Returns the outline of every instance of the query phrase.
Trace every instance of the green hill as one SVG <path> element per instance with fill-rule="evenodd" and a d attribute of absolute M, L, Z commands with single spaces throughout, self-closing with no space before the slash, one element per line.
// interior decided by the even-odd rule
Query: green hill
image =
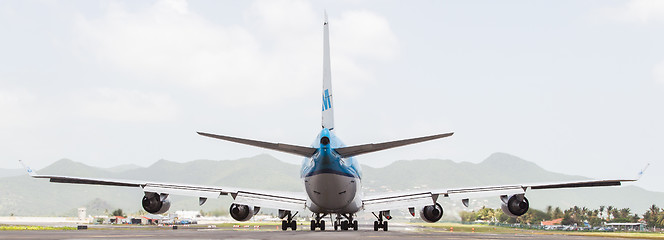
<path fill-rule="evenodd" d="M 41 174 L 47 174 L 159 181 L 205 185 L 247 187 L 257 189 L 291 191 L 302 191 L 303 187 L 299 178 L 300 166 L 283 162 L 269 155 L 261 155 L 253 157 L 235 160 L 198 160 L 182 163 L 160 160 L 147 167 L 140 167 L 133 165 L 103 169 L 65 159 L 57 161 L 43 169 L 37 171 Z M 442 188 L 575 180 L 588 178 L 549 172 L 533 163 L 508 154 L 495 153 L 479 164 L 434 159 L 399 161 L 382 168 L 363 167 L 363 179 L 364 189 L 367 194 L 422 188 Z M 51 183 L 42 179 L 33 179 L 25 175 L 0 177 L 0 215 L 35 216 L 75 216 L 76 208 L 87 207 L 90 214 L 99 214 L 119 207 L 130 213 L 141 210 L 140 201 L 143 195 L 141 189 L 106 186 L 97 186 Z M 601 205 L 611 205 L 621 208 L 628 207 L 640 215 L 652 204 L 664 199 L 664 193 L 652 192 L 633 186 L 619 187 L 529 191 L 527 195 L 533 208 L 543 209 L 548 205 L 566 208 L 576 205 L 596 208 Z M 231 199 L 225 196 L 218 199 L 211 199 L 200 208 L 195 198 L 174 196 L 171 211 L 180 210 L 227 210 Z M 471 207 L 498 207 L 501 201 L 496 197 L 485 199 L 471 199 Z M 460 203 L 442 199 L 447 217 L 454 217 L 457 212 L 464 209 Z"/>

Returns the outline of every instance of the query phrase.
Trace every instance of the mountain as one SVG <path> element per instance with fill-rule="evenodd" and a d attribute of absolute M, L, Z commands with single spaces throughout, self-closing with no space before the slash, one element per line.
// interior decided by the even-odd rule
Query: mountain
<path fill-rule="evenodd" d="M 269 155 L 259 155 L 254 157 L 235 160 L 198 160 L 182 163 L 160 160 L 147 167 L 140 167 L 135 165 L 112 168 L 97 168 L 66 159 L 60 160 L 37 172 L 41 174 L 49 174 L 171 182 L 218 186 L 231 186 L 270 190 L 293 191 L 303 191 L 298 165 L 285 163 Z M 505 153 L 496 153 L 479 163 L 457 162 L 436 159 L 397 161 L 383 168 L 363 167 L 363 185 L 367 194 L 423 188 L 443 188 L 577 180 L 588 178 L 549 172 L 533 163 Z M 102 214 L 120 208 L 129 213 L 141 210 L 140 201 L 143 195 L 141 189 L 106 186 L 97 186 L 51 183 L 42 179 L 33 179 L 25 175 L 0 177 L 0 215 L 35 216 L 75 216 L 77 207 L 87 207 L 90 214 Z M 664 193 L 652 192 L 633 186 L 616 187 L 528 191 L 527 195 L 533 208 L 542 209 L 549 205 L 567 208 L 575 205 L 596 208 L 601 205 L 611 205 L 621 208 L 630 207 L 633 213 L 641 214 L 652 204 L 664 198 Z M 196 199 L 190 197 L 172 196 L 172 211 L 181 210 L 227 211 L 231 198 L 223 196 L 219 199 L 211 199 L 200 208 Z M 459 211 L 466 210 L 459 202 L 442 199 L 441 203 L 445 210 L 447 219 L 456 217 Z M 471 199 L 471 208 L 488 207 L 499 207 L 500 200 L 496 197 L 484 199 Z"/>
<path fill-rule="evenodd" d="M 122 165 L 109 168 L 105 168 L 105 170 L 111 172 L 115 173 L 127 171 L 141 168 L 140 166 L 132 164 L 125 164 L 127 165 Z"/>
<path fill-rule="evenodd" d="M 457 163 L 450 160 L 438 160 L 434 159 L 422 160 L 397 161 L 383 168 L 374 168 L 363 166 L 365 175 L 363 183 L 367 186 L 375 187 L 385 185 L 396 190 L 403 190 L 417 186 L 421 187 L 425 186 L 437 188 L 465 187 L 510 184 L 532 182 L 543 182 L 588 179 L 584 177 L 560 174 L 546 171 L 535 164 L 505 153 L 495 153 L 479 164 L 463 162 Z M 398 181 L 405 178 L 409 181 Z"/>

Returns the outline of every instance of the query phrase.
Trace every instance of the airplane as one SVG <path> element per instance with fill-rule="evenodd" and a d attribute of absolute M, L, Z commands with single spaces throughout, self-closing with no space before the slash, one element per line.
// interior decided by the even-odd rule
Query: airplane
<path fill-rule="evenodd" d="M 586 180 L 551 183 L 523 184 L 442 189 L 426 189 L 369 196 L 362 193 L 362 172 L 359 163 L 355 157 L 360 155 L 453 136 L 453 132 L 387 142 L 347 146 L 335 135 L 333 97 L 331 83 L 331 74 L 328 18 L 326 13 L 323 24 L 323 69 L 322 114 L 321 129 L 311 146 L 302 146 L 253 140 L 201 132 L 196 132 L 203 136 L 292 154 L 304 157 L 300 173 L 306 192 L 293 193 L 258 190 L 243 188 L 166 183 L 148 181 L 105 179 L 69 176 L 39 175 L 19 160 L 30 176 L 37 178 L 44 178 L 56 183 L 86 184 L 142 188 L 144 195 L 141 206 L 150 214 L 161 214 L 168 211 L 171 205 L 169 195 L 180 195 L 198 197 L 200 206 L 210 198 L 218 198 L 223 195 L 230 195 L 233 200 L 229 210 L 232 218 L 238 221 L 248 221 L 263 208 L 276 209 L 282 222 L 281 230 L 297 229 L 295 217 L 299 212 L 307 209 L 312 212 L 313 219 L 310 223 L 310 230 L 325 230 L 326 226 L 324 218 L 329 216 L 335 230 L 358 230 L 357 212 L 370 212 L 377 218 L 373 225 L 374 231 L 383 230 L 388 232 L 388 220 L 393 219 L 389 211 L 397 209 L 407 209 L 413 217 L 418 213 L 421 219 L 427 222 L 437 222 L 442 218 L 444 211 L 438 200 L 445 198 L 460 202 L 468 208 L 469 199 L 493 196 L 499 197 L 504 213 L 515 218 L 529 211 L 529 202 L 525 195 L 527 190 L 589 187 L 618 186 L 625 182 L 632 182 L 639 179 Z"/>

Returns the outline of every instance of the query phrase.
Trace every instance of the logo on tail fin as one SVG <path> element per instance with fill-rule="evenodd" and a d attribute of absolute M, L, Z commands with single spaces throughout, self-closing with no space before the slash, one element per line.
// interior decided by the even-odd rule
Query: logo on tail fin
<path fill-rule="evenodd" d="M 332 108 L 331 101 L 331 100 L 328 89 L 327 88 L 324 92 L 323 97 L 323 102 L 322 111 L 324 111 L 328 109 Z"/>

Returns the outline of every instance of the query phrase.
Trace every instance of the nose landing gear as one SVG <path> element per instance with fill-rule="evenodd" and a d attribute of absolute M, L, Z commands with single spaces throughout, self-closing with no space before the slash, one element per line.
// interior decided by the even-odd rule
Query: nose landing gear
<path fill-rule="evenodd" d="M 322 219 L 328 214 L 324 214 L 316 213 L 315 216 L 315 220 L 311 220 L 311 224 L 310 227 L 311 231 L 315 231 L 317 227 L 318 228 L 322 231 L 326 230 L 325 229 L 325 221 L 320 219 Z"/>

